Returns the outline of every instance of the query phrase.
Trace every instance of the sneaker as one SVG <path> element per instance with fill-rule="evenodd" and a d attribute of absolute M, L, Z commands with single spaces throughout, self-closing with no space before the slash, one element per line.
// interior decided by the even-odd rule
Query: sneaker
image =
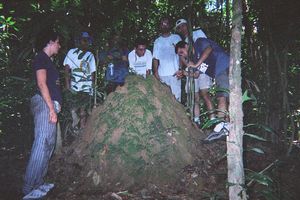
<path fill-rule="evenodd" d="M 202 141 L 205 143 L 211 143 L 217 140 L 225 139 L 226 137 L 227 135 L 228 137 L 229 131 L 228 124 L 226 123 L 224 123 L 223 127 L 218 131 L 215 130 L 215 129 L 208 135 L 209 136 Z"/>
<path fill-rule="evenodd" d="M 197 117 L 196 118 L 195 117 L 193 121 L 197 127 L 198 128 L 200 129 L 201 125 L 200 119 L 201 118 Z"/>
<path fill-rule="evenodd" d="M 38 188 L 39 189 L 35 189 L 33 190 L 29 193 L 23 197 L 23 200 L 39 199 L 45 196 L 46 196 L 47 192 L 43 191 L 42 190 Z"/>
<path fill-rule="evenodd" d="M 40 189 L 40 190 L 45 192 L 48 193 L 54 186 L 54 184 L 50 183 L 44 183 L 44 184 L 39 186 L 38 189 Z"/>

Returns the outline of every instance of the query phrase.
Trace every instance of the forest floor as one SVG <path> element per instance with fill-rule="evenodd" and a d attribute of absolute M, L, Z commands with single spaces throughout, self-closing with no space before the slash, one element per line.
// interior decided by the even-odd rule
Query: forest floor
<path fill-rule="evenodd" d="M 193 192 L 190 188 L 186 188 L 188 184 L 183 185 L 181 190 L 174 191 L 171 185 L 164 188 L 158 188 L 153 185 L 138 191 L 114 191 L 103 193 L 100 191 L 88 191 L 85 193 L 80 193 L 76 192 L 76 188 L 81 187 L 75 184 L 71 185 L 68 183 L 56 183 L 55 187 L 45 199 L 53 200 L 60 199 L 78 200 L 83 199 L 91 200 L 96 199 L 114 199 L 118 200 L 135 199 L 167 199 L 171 200 L 198 199 L 227 199 L 226 189 L 225 185 L 226 181 L 226 160 L 224 156 L 224 159 L 220 159 L 219 162 L 213 163 L 216 169 L 207 174 L 207 178 L 211 184 L 207 185 L 207 194 L 199 197 L 197 191 Z M 10 200 L 21 199 L 22 195 L 21 191 L 24 172 L 30 154 L 31 142 L 31 137 L 24 133 L 12 133 L 8 135 L 0 135 L 0 200 Z M 291 156 L 286 158 L 281 158 L 277 155 L 273 153 L 259 158 L 255 156 L 250 156 L 246 158 L 247 168 L 253 169 L 259 171 L 276 159 L 280 159 L 281 163 L 276 170 L 276 177 L 272 177 L 275 187 L 277 195 L 280 194 L 280 199 L 287 199 L 292 200 L 300 199 L 300 192 L 299 188 L 300 182 L 300 149 L 295 147 L 292 152 Z M 193 166 L 186 170 L 190 172 L 190 184 L 196 185 L 198 181 L 194 181 L 193 177 L 197 176 L 197 172 L 198 166 Z M 210 145 L 214 146 L 216 152 L 223 153 L 226 144 L 223 140 Z M 248 198 L 252 200 L 265 199 L 254 195 Z M 51 182 L 51 176 L 55 176 L 55 174 L 51 174 L 47 177 Z M 186 172 L 183 176 L 187 176 Z"/>

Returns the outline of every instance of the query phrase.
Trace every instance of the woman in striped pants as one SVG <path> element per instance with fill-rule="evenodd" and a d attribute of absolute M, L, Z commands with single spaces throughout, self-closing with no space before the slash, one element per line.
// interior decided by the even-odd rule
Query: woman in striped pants
<path fill-rule="evenodd" d="M 50 183 L 45 183 L 43 179 L 47 172 L 48 164 L 54 148 L 56 139 L 56 132 L 57 114 L 60 110 L 61 101 L 62 101 L 60 88 L 59 85 L 59 74 L 52 60 L 52 57 L 57 54 L 60 48 L 59 35 L 51 30 L 46 30 L 38 36 L 37 47 L 40 50 L 33 61 L 33 70 L 37 88 L 36 93 L 31 100 L 31 109 L 34 116 L 34 140 L 29 161 L 26 170 L 24 180 L 23 191 L 24 195 L 23 199 L 38 199 L 44 197 L 55 185 Z"/>

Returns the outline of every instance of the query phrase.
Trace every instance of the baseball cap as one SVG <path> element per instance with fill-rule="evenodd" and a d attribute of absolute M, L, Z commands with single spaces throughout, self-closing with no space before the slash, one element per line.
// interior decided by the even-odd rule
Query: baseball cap
<path fill-rule="evenodd" d="M 90 38 L 89 34 L 87 33 L 89 32 L 82 32 L 81 35 L 81 37 L 86 38 Z"/>
<path fill-rule="evenodd" d="M 178 19 L 175 24 L 176 24 L 175 28 L 176 28 L 180 25 L 186 23 L 187 25 L 187 20 L 183 19 Z"/>
<path fill-rule="evenodd" d="M 87 33 L 89 32 L 82 32 L 81 34 L 81 38 L 87 38 L 90 44 L 92 44 L 92 37 Z"/>

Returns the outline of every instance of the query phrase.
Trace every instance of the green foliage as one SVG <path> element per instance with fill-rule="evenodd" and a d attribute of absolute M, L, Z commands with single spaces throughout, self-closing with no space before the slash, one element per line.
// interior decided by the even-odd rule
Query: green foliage
<path fill-rule="evenodd" d="M 246 90 L 243 95 L 242 97 L 242 101 L 243 103 L 248 101 L 255 100 L 254 98 L 249 96 L 248 94 L 248 90 Z"/>
<path fill-rule="evenodd" d="M 248 169 L 244 169 L 246 170 L 246 179 L 248 182 L 248 186 L 250 186 L 250 184 L 256 183 L 260 185 L 260 189 L 255 191 L 253 195 L 254 195 L 258 198 L 263 198 L 269 200 L 275 200 L 280 199 L 276 193 L 275 187 L 275 183 L 270 176 L 271 175 L 267 175 L 267 172 L 264 171 L 260 172 L 256 172 Z M 275 165 L 276 163 L 278 161 L 275 161 Z"/>
<path fill-rule="evenodd" d="M 268 141 L 263 138 L 254 134 L 244 133 L 244 136 L 247 136 L 254 139 L 261 141 Z"/>
<path fill-rule="evenodd" d="M 246 149 L 243 151 L 251 151 L 255 152 L 259 154 L 264 154 L 264 151 L 262 149 L 258 148 L 249 148 L 251 149 Z"/>
<path fill-rule="evenodd" d="M 226 7 L 226 1 L 210 0 L 195 0 L 191 6 L 191 1 L 159 0 L 143 1 L 122 1 L 92 0 L 88 1 L 76 0 L 52 0 L 50 1 L 6 1 L 0 4 L 1 15 L 0 20 L 0 83 L 3 88 L 0 93 L 1 125 L 2 132 L 20 132 L 25 129 L 29 130 L 30 120 L 28 108 L 30 96 L 35 88 L 32 79 L 31 63 L 34 54 L 33 50 L 35 39 L 39 32 L 50 26 L 54 26 L 64 37 L 61 51 L 57 58 L 58 65 L 62 70 L 62 61 L 68 49 L 74 46 L 74 40 L 81 31 L 88 31 L 94 37 L 94 42 L 91 48 L 93 52 L 102 51 L 113 33 L 120 33 L 127 49 L 132 49 L 135 38 L 139 36 L 145 37 L 149 42 L 150 50 L 154 40 L 158 35 L 158 23 L 161 16 L 167 15 L 174 21 L 179 18 L 186 18 L 191 20 L 193 28 L 201 27 L 207 35 L 229 50 L 230 34 L 230 23 L 228 19 L 231 15 L 232 10 L 231 6 Z M 297 29 L 300 23 L 295 20 L 298 10 L 293 8 L 297 4 L 296 0 L 283 3 L 279 0 L 269 1 L 256 1 L 247 1 L 247 11 L 243 12 L 245 30 L 242 53 L 243 73 L 243 79 L 250 79 L 256 86 L 244 86 L 243 102 L 245 118 L 246 138 L 264 142 L 268 141 L 260 135 L 266 133 L 282 138 L 283 127 L 287 124 L 287 132 L 292 132 L 291 125 L 284 121 L 292 117 L 298 129 L 300 97 L 299 82 L 300 69 L 299 64 L 299 35 Z M 102 101 L 105 97 L 103 91 L 105 66 L 101 65 L 97 71 L 100 88 L 97 92 L 97 97 Z M 143 112 L 148 113 L 153 109 L 149 103 L 138 98 L 133 102 L 142 106 Z M 282 103 L 283 92 L 287 92 L 290 108 L 290 114 L 284 111 Z M 221 120 L 207 120 L 202 128 L 208 128 Z M 133 143 L 129 143 L 129 152 L 133 152 L 141 147 Z M 281 87 L 280 78 L 285 75 L 287 79 L 286 88 Z M 279 73 L 278 65 L 282 68 L 284 64 L 288 65 L 286 73 Z M 160 125 L 158 119 L 151 126 L 154 132 Z M 107 123 L 112 126 L 115 121 L 108 121 L 114 116 L 108 115 Z M 128 127 L 129 132 L 138 132 L 132 127 Z M 261 91 L 250 89 L 259 85 Z M 121 115 L 125 115 L 129 108 L 122 113 L 112 110 Z M 258 153 L 263 153 L 257 148 L 251 149 Z M 63 102 L 69 102 L 73 99 L 65 98 Z M 142 123 L 146 118 L 137 119 Z M 209 112 L 203 112 L 201 116 L 205 116 Z M 147 79 L 145 84 L 151 84 Z M 138 90 L 132 92 L 138 95 Z M 217 91 L 210 91 L 213 95 Z M 149 96 L 153 93 L 150 89 Z"/>

